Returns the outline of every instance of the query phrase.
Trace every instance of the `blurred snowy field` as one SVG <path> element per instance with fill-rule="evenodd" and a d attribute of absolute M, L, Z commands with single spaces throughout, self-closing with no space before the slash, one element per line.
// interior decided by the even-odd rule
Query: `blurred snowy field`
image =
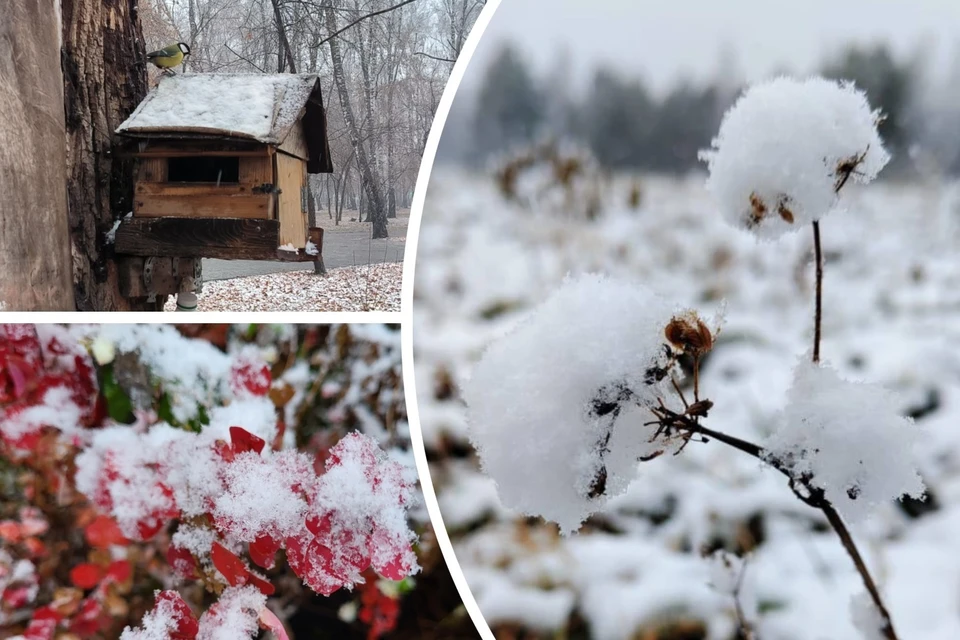
<path fill-rule="evenodd" d="M 639 177 L 640 207 L 629 206 L 633 178 L 614 180 L 604 186 L 604 208 L 592 221 L 576 211 L 566 216 L 504 199 L 491 176 L 435 170 L 422 220 L 415 282 L 414 337 L 419 413 L 443 516 L 464 573 L 490 626 L 503 637 L 689 639 L 733 640 L 738 634 L 734 598 L 710 585 L 717 580 L 716 560 L 701 555 L 721 548 L 747 556 L 739 601 L 759 640 L 828 640 L 859 637 L 850 620 L 850 599 L 864 590 L 851 562 L 820 513 L 797 500 L 780 474 L 722 443 L 691 443 L 681 455 L 643 463 L 639 479 L 573 536 L 560 538 L 555 525 L 521 517 L 501 507 L 493 483 L 482 475 L 470 445 L 458 384 L 466 379 L 485 346 L 514 327 L 570 273 L 603 272 L 631 278 L 709 317 L 725 303 L 727 321 L 701 373 L 701 393 L 715 402 L 706 426 L 756 442 L 769 432 L 783 406 L 795 363 L 810 349 L 813 323 L 812 237 L 808 229 L 765 244 L 724 223 L 704 189 L 704 175 L 684 179 Z M 928 185 L 887 183 L 847 189 L 844 208 L 821 223 L 825 256 L 823 358 L 848 378 L 880 383 L 901 393 L 904 412 L 924 431 L 920 467 L 929 492 L 926 502 L 892 503 L 852 530 L 884 592 L 901 639 L 960 639 L 960 187 L 931 181 Z"/>

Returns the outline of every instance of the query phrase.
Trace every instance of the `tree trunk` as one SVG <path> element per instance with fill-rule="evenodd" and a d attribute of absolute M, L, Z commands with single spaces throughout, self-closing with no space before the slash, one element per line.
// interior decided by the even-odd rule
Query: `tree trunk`
<path fill-rule="evenodd" d="M 374 239 L 388 237 L 385 205 L 376 168 L 372 163 L 362 142 L 358 126 L 347 89 L 342 57 L 338 38 L 334 37 L 329 40 L 334 79 L 336 84 L 345 121 L 347 125 L 352 146 L 355 150 L 363 184 L 369 200 L 369 208 L 373 224 L 372 235 Z M 337 22 L 331 0 L 324 0 L 327 31 L 332 34 L 337 31 Z"/>
<path fill-rule="evenodd" d="M 74 302 L 68 238 L 66 176 L 63 160 L 65 149 L 62 76 L 60 70 L 58 0 L 16 0 L 0 2 L 0 40 L 5 44 L 0 53 L 0 197 L 0 310 L 74 310 Z"/>
<path fill-rule="evenodd" d="M 113 246 L 105 244 L 105 231 L 132 209 L 133 159 L 114 158 L 111 145 L 114 131 L 145 96 L 147 89 L 144 42 L 137 10 L 137 0 L 62 0 L 63 38 L 62 60 L 67 140 L 66 162 L 69 221 L 72 244 L 76 306 L 80 310 L 138 310 L 155 309 L 157 305 L 124 299 L 119 292 L 116 264 L 113 259 Z"/>

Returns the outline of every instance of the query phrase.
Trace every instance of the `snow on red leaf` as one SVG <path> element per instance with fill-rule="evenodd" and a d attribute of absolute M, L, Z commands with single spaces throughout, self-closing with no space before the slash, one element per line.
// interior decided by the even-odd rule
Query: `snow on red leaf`
<path fill-rule="evenodd" d="M 91 597 L 83 601 L 78 612 L 71 618 L 69 626 L 70 631 L 84 638 L 92 637 L 104 628 L 105 624 L 109 621 L 105 619 L 102 602 Z"/>
<path fill-rule="evenodd" d="M 332 571 L 333 555 L 331 551 L 311 537 L 288 537 L 285 542 L 288 564 L 297 576 L 301 578 L 307 586 L 321 595 L 328 596 L 344 586 L 343 581 Z"/>
<path fill-rule="evenodd" d="M 196 561 L 192 554 L 188 549 L 170 544 L 166 553 L 167 562 L 175 574 L 179 577 L 185 579 L 191 579 L 199 577 L 196 566 Z"/>
<path fill-rule="evenodd" d="M 199 624 L 191 609 L 177 591 L 169 590 L 158 592 L 155 602 L 155 609 L 162 607 L 168 607 L 172 613 L 172 617 L 176 627 L 170 632 L 170 640 L 193 640 L 199 634 Z"/>
<path fill-rule="evenodd" d="M 49 617 L 39 618 L 35 616 L 21 635 L 22 640 L 53 640 L 58 622 L 57 620 Z"/>
<path fill-rule="evenodd" d="M 232 389 L 236 395 L 250 394 L 256 396 L 264 396 L 268 394 L 272 382 L 269 368 L 267 364 L 252 357 L 241 355 L 233 365 L 230 376 Z"/>
<path fill-rule="evenodd" d="M 237 454 L 249 451 L 254 451 L 259 454 L 263 449 L 266 444 L 264 440 L 252 434 L 240 427 L 232 426 L 229 431 L 231 437 L 233 452 Z"/>
<path fill-rule="evenodd" d="M 83 563 L 77 565 L 70 570 L 70 580 L 73 585 L 81 589 L 86 590 L 91 589 L 98 585 L 104 574 L 103 568 L 97 565 L 90 563 Z"/>
<path fill-rule="evenodd" d="M 84 530 L 87 542 L 94 548 L 107 548 L 113 545 L 127 545 L 129 542 L 123 535 L 117 523 L 113 518 L 103 515 L 98 515 Z"/>

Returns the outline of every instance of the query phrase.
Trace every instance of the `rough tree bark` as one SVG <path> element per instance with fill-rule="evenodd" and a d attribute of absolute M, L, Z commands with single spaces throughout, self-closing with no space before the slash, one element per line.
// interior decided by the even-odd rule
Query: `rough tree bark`
<path fill-rule="evenodd" d="M 334 79 L 337 87 L 344 118 L 348 128 L 351 144 L 357 155 L 357 161 L 361 174 L 361 181 L 368 197 L 371 214 L 373 239 L 388 237 L 385 203 L 379 179 L 375 167 L 371 162 L 361 138 L 360 133 L 348 92 L 344 71 L 343 60 L 338 38 L 334 37 L 329 40 Z M 331 0 L 325 0 L 324 4 L 327 29 L 331 34 L 337 32 L 337 22 Z"/>
<path fill-rule="evenodd" d="M 63 161 L 65 149 L 62 79 L 60 68 L 57 0 L 0 2 L 0 84 L 0 221 L 0 310 L 74 310 L 67 222 L 66 176 Z"/>
<path fill-rule="evenodd" d="M 62 60 L 67 138 L 67 187 L 76 305 L 79 310 L 153 310 L 157 305 L 125 299 L 119 292 L 117 270 L 111 246 L 105 244 L 105 233 L 114 221 L 132 210 L 133 160 L 113 157 L 111 145 L 114 130 L 132 111 L 147 92 L 147 77 L 145 65 L 145 46 L 135 0 L 62 0 L 63 38 Z"/>

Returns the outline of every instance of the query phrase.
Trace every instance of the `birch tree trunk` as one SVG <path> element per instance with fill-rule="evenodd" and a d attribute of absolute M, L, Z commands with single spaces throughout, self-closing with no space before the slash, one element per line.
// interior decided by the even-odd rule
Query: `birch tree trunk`
<path fill-rule="evenodd" d="M 132 210 L 133 160 L 112 156 L 113 131 L 131 113 L 147 92 L 144 42 L 137 10 L 137 0 L 62 0 L 63 40 L 62 60 L 66 122 L 66 158 L 69 223 L 72 245 L 75 299 L 78 310 L 143 310 L 157 308 L 143 301 L 131 301 L 120 295 L 112 245 L 105 245 L 105 233 L 115 221 Z"/>
<path fill-rule="evenodd" d="M 334 37 L 329 40 L 333 73 L 339 96 L 345 122 L 348 129 L 351 144 L 357 155 L 357 161 L 361 174 L 361 181 L 368 198 L 372 225 L 372 237 L 375 239 L 388 237 L 385 203 L 381 189 L 380 180 L 376 167 L 371 162 L 363 143 L 346 84 L 342 54 L 338 38 Z M 337 31 L 337 22 L 331 0 L 325 0 L 324 6 L 327 31 L 332 34 Z"/>
<path fill-rule="evenodd" d="M 0 39 L 5 45 L 0 51 L 0 195 L 0 310 L 74 310 L 74 302 L 68 237 L 64 123 L 62 75 L 60 69 L 58 0 L 17 0 L 0 2 Z"/>

